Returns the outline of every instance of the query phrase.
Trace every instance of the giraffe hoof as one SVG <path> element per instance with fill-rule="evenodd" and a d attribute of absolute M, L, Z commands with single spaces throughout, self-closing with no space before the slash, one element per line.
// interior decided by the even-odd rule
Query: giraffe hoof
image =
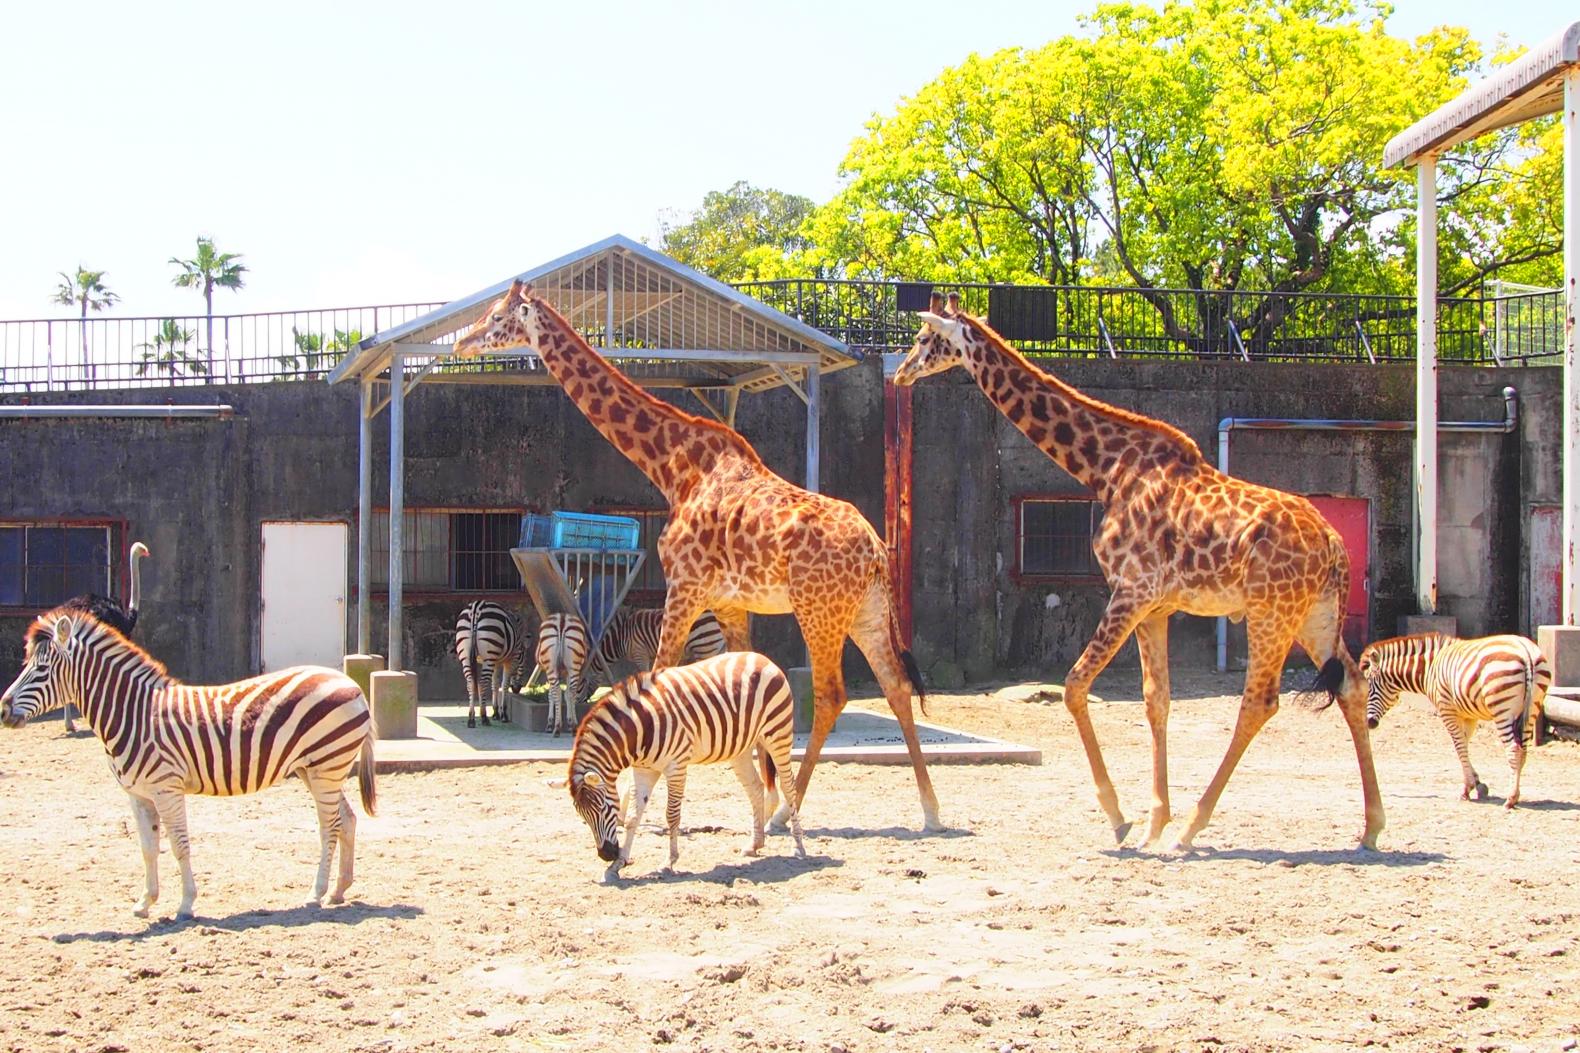
<path fill-rule="evenodd" d="M 1113 829 L 1116 845 L 1122 845 L 1128 836 L 1134 824 L 1131 820 L 1116 825 Z"/>

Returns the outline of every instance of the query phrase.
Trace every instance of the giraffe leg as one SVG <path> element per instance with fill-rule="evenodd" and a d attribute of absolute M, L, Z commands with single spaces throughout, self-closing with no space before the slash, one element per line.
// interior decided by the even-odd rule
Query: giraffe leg
<path fill-rule="evenodd" d="M 752 651 L 749 618 L 749 612 L 743 609 L 715 609 L 714 613 L 724 635 L 727 651 Z"/>
<path fill-rule="evenodd" d="M 1167 639 L 1168 614 L 1156 614 L 1139 623 L 1135 631 L 1143 668 L 1143 692 L 1152 741 L 1153 798 L 1144 848 L 1156 848 L 1171 817 L 1170 807 L 1166 740 L 1170 705 L 1170 690 Z"/>
<path fill-rule="evenodd" d="M 183 890 L 181 903 L 177 912 L 177 918 L 190 919 L 193 915 L 192 906 L 195 899 L 196 889 L 190 858 L 190 846 L 187 825 L 184 793 L 179 790 L 160 790 L 155 793 L 153 803 L 160 820 L 167 830 L 171 849 L 181 870 Z"/>
<path fill-rule="evenodd" d="M 757 770 L 756 762 L 749 748 L 732 760 L 732 768 L 752 804 L 753 813 L 751 839 L 749 846 L 743 850 L 743 854 L 755 856 L 759 854 L 765 842 L 765 786 Z M 764 748 L 759 741 L 758 749 Z"/>
<path fill-rule="evenodd" d="M 814 699 L 813 725 L 807 746 L 795 779 L 795 801 L 804 802 L 808 785 L 824 744 L 847 700 L 842 673 L 841 662 L 844 635 L 842 631 L 827 629 L 820 620 L 811 623 L 825 630 L 819 635 L 808 629 L 808 620 L 803 620 L 802 625 L 810 656 Z M 787 786 L 786 798 L 772 819 L 772 828 L 777 832 L 784 832 L 791 811 Z"/>
<path fill-rule="evenodd" d="M 1376 850 L 1378 837 L 1385 826 L 1385 816 L 1371 748 L 1366 716 L 1367 694 L 1363 680 L 1343 641 L 1337 601 L 1329 599 L 1314 607 L 1299 633 L 1298 641 L 1320 671 L 1330 659 L 1339 658 L 1345 673 L 1337 699 L 1339 708 L 1352 737 L 1362 782 L 1364 809 L 1364 825 L 1359 844 L 1365 849 Z"/>
<path fill-rule="evenodd" d="M 678 857 L 678 834 L 687 773 L 685 764 L 674 764 L 666 777 L 666 824 L 669 836 L 670 848 L 668 864 L 665 868 L 666 872 L 672 872 Z"/>
<path fill-rule="evenodd" d="M 651 667 L 655 671 L 681 664 L 686 640 L 696 620 L 706 608 L 708 599 L 704 589 L 700 585 L 671 582 L 666 598 L 658 648 Z"/>
<path fill-rule="evenodd" d="M 160 823 L 158 813 L 151 800 L 128 793 L 128 798 L 136 823 L 145 871 L 145 892 L 132 911 L 136 916 L 146 918 L 159 895 L 158 866 L 159 833 Z"/>
<path fill-rule="evenodd" d="M 900 726 L 913 768 L 924 815 L 924 828 L 932 832 L 945 829 L 940 819 L 938 805 L 917 733 L 912 708 L 912 692 L 921 688 L 920 684 L 913 685 L 903 663 L 896 634 L 893 630 L 894 618 L 887 589 L 880 584 L 869 589 L 851 631 L 852 638 L 869 663 Z"/>
<path fill-rule="evenodd" d="M 1065 704 L 1075 722 L 1095 783 L 1098 801 L 1110 821 L 1117 843 L 1122 843 L 1132 826 L 1124 819 L 1088 713 L 1088 694 L 1091 683 L 1111 660 L 1142 618 L 1143 611 L 1136 599 L 1122 591 L 1116 591 L 1111 598 L 1096 632 L 1067 676 L 1065 686 Z"/>
<path fill-rule="evenodd" d="M 1208 823 L 1226 784 L 1251 741 L 1277 710 L 1281 669 L 1293 641 L 1287 632 L 1281 633 L 1263 617 L 1248 617 L 1249 657 L 1247 677 L 1237 722 L 1227 751 L 1206 790 L 1194 808 L 1185 827 L 1175 845 L 1176 849 L 1189 849 L 1198 834 Z"/>

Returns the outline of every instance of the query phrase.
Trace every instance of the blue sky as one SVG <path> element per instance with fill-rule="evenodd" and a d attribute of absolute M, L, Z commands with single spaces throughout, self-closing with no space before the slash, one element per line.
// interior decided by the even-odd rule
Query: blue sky
<path fill-rule="evenodd" d="M 69 312 L 48 302 L 59 271 L 84 265 L 106 270 L 126 316 L 202 312 L 198 295 L 171 287 L 170 256 L 191 256 L 196 234 L 209 234 L 251 267 L 245 291 L 217 296 L 216 311 L 258 311 L 453 298 L 618 231 L 636 238 L 654 235 L 661 212 L 695 208 L 707 192 L 743 180 L 824 200 L 836 189 L 838 164 L 864 124 L 973 51 L 1034 45 L 1078 30 L 1077 17 L 1094 3 L 918 0 L 798 4 L 605 2 L 538 7 L 527 3 L 116 3 L 90 1 L 66 6 L 31 4 L 9 7 L 0 48 L 0 122 L 7 148 L 0 163 L 0 318 L 57 317 Z M 1562 28 L 1577 12 L 1556 0 L 1399 0 L 1389 31 L 1410 36 L 1441 23 L 1467 25 L 1479 39 L 1533 43 Z"/>

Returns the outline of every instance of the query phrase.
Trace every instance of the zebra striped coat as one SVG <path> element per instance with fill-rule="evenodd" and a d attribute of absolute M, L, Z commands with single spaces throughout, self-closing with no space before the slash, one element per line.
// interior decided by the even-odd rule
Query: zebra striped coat
<path fill-rule="evenodd" d="M 1405 691 L 1426 695 L 1449 732 L 1463 771 L 1462 799 L 1486 797 L 1488 791 L 1470 762 L 1468 744 L 1479 722 L 1490 721 L 1506 745 L 1512 776 L 1505 807 L 1512 808 L 1519 801 L 1521 772 L 1552 676 L 1546 659 L 1535 643 L 1518 635 L 1502 635 L 1473 639 L 1461 639 L 1430 633 L 1384 639 L 1364 648 L 1358 666 L 1368 685 L 1367 722 L 1372 729 Z"/>
<path fill-rule="evenodd" d="M 604 682 L 612 685 L 618 678 L 619 667 L 623 662 L 635 665 L 639 671 L 651 669 L 658 650 L 664 610 L 621 608 L 611 619 L 597 648 L 590 671 Z M 704 611 L 694 624 L 684 647 L 684 662 L 691 663 L 726 651 L 726 641 L 718 620 L 711 611 Z"/>
<path fill-rule="evenodd" d="M 353 878 L 355 816 L 342 790 L 353 768 L 358 772 L 363 809 L 375 814 L 374 730 L 367 703 L 356 683 L 333 669 L 298 667 L 222 686 L 188 686 L 169 676 L 163 665 L 89 613 L 59 607 L 39 617 L 27 633 L 24 669 L 0 698 L 0 722 L 14 728 L 66 702 L 74 702 L 105 747 L 113 773 L 129 797 L 137 824 L 145 868 L 145 893 L 134 912 L 145 917 L 159 894 L 157 859 L 161 823 L 182 871 L 183 891 L 178 917 L 190 917 L 195 893 L 186 820 L 185 794 L 227 795 L 253 793 L 295 775 L 301 775 L 317 805 L 322 850 L 311 905 L 323 902 L 335 843 L 341 850 L 339 876 L 331 901 L 340 903 Z"/>
<path fill-rule="evenodd" d="M 506 690 L 516 691 L 531 670 L 526 658 L 529 639 L 516 615 L 498 602 L 477 600 L 463 608 L 457 619 L 454 640 L 454 651 L 461 666 L 468 694 L 467 727 L 476 727 L 475 709 L 482 709 L 482 722 L 487 727 L 490 723 L 488 709 L 492 704 L 494 719 L 508 721 L 508 710 L 503 696 Z"/>
<path fill-rule="evenodd" d="M 590 636 L 585 621 L 578 614 L 550 614 L 540 622 L 535 654 L 537 667 L 543 672 L 548 689 L 550 730 L 557 736 L 564 728 L 574 726 L 574 708 L 591 690 L 584 688 Z"/>
<path fill-rule="evenodd" d="M 747 652 L 730 652 L 690 664 L 632 676 L 618 684 L 594 706 L 579 726 L 570 761 L 568 787 L 575 808 L 592 831 L 599 856 L 611 865 L 611 873 L 628 862 L 637 826 L 659 777 L 667 780 L 667 824 L 670 840 L 669 867 L 677 861 L 680 812 L 689 764 L 730 762 L 752 803 L 752 838 L 746 853 L 755 855 L 765 844 L 765 824 L 777 801 L 776 781 L 782 784 L 798 856 L 806 855 L 791 764 L 794 701 L 784 673 L 764 655 Z M 625 810 L 616 797 L 617 778 L 625 768 L 633 769 L 635 804 L 626 822 L 623 846 L 616 839 Z"/>

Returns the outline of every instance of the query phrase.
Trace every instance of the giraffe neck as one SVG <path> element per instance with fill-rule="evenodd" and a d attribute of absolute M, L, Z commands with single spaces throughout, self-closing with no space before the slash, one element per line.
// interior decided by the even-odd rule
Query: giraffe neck
<path fill-rule="evenodd" d="M 760 458 L 746 441 L 729 428 L 682 411 L 649 394 L 604 359 L 558 312 L 540 299 L 538 315 L 542 326 L 536 345 L 540 358 L 573 402 L 597 430 L 648 477 L 672 506 L 725 457 L 734 455 L 760 465 Z"/>
<path fill-rule="evenodd" d="M 1105 504 L 1139 475 L 1166 469 L 1175 464 L 1193 467 L 1204 463 L 1200 449 L 1191 438 L 1168 424 L 1114 407 L 1092 398 L 1033 365 L 983 324 L 972 318 L 962 359 L 981 389 L 1011 423 Z"/>

